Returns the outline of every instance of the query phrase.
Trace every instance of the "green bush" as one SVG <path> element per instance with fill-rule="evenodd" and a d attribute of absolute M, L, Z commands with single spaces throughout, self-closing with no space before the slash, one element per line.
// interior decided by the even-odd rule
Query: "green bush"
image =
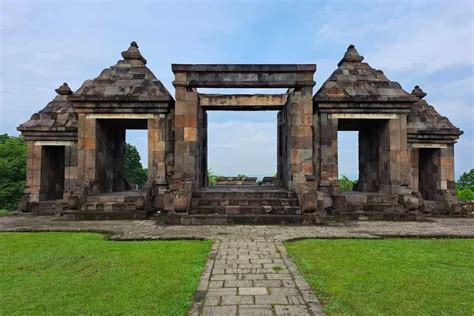
<path fill-rule="evenodd" d="M 339 186 L 342 192 L 343 191 L 352 191 L 357 181 L 348 179 L 347 176 L 343 175 L 342 176 L 338 181 Z"/>
<path fill-rule="evenodd" d="M 460 201 L 467 201 L 474 200 L 474 191 L 471 190 L 467 188 L 457 191 L 457 196 Z"/>
<path fill-rule="evenodd" d="M 468 172 L 464 172 L 459 179 L 459 180 L 456 184 L 456 194 L 459 200 L 463 201 L 470 200 L 474 200 L 474 169 L 472 169 Z"/>
<path fill-rule="evenodd" d="M 10 136 L 6 134 L 2 134 L 0 137 L 0 209 L 6 209 L 12 211 L 16 209 L 18 202 L 24 191 L 26 175 L 26 146 L 22 137 Z"/>
<path fill-rule="evenodd" d="M 208 169 L 208 185 L 211 186 L 215 186 L 217 182 L 217 176 L 213 171 L 212 169 Z"/>

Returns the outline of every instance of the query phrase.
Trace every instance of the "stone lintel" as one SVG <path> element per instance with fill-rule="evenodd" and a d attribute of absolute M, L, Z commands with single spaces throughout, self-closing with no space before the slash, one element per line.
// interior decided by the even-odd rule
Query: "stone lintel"
<path fill-rule="evenodd" d="M 176 87 L 191 87 L 214 88 L 284 88 L 313 87 L 315 84 L 313 77 L 317 65 L 270 65 L 258 64 L 250 65 L 227 64 L 217 65 L 181 65 L 173 64 L 172 69 L 175 74 L 175 79 L 172 84 Z"/>
<path fill-rule="evenodd" d="M 201 107 L 207 110 L 237 110 L 241 109 L 245 110 L 249 110 L 253 109 L 257 110 L 279 110 L 284 106 L 287 100 L 287 94 L 263 94 L 243 95 L 207 94 L 199 94 Z"/>
<path fill-rule="evenodd" d="M 157 117 L 157 114 L 150 114 L 142 113 L 144 114 L 134 113 L 114 113 L 110 114 L 102 113 L 89 113 L 91 114 L 86 114 L 86 119 L 153 119 Z"/>
<path fill-rule="evenodd" d="M 447 148 L 448 146 L 447 144 L 435 143 L 413 143 L 412 146 L 414 148 Z"/>
<path fill-rule="evenodd" d="M 190 72 L 215 72 L 219 73 L 230 72 L 244 72 L 267 73 L 279 73 L 288 72 L 292 73 L 305 72 L 310 72 L 314 73 L 316 70 L 316 64 L 172 64 L 172 70 L 174 73 L 181 72 L 189 73 Z"/>
<path fill-rule="evenodd" d="M 398 114 L 392 113 L 366 113 L 368 114 L 362 113 L 333 113 L 329 114 L 329 119 L 398 119 Z"/>
<path fill-rule="evenodd" d="M 72 146 L 76 143 L 72 141 L 34 141 L 34 145 L 37 146 Z"/>
<path fill-rule="evenodd" d="M 73 94 L 68 97 L 68 101 L 80 103 L 85 102 L 102 102 L 106 103 L 115 102 L 125 103 L 132 102 L 141 102 L 145 103 L 158 102 L 169 102 L 174 100 L 171 97 L 166 95 L 150 96 L 135 96 L 119 95 L 101 96 L 79 95 Z"/>

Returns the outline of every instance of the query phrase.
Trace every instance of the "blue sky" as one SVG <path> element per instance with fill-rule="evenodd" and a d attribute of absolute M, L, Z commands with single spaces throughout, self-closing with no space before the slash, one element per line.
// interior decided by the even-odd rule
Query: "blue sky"
<path fill-rule="evenodd" d="M 83 81 L 97 76 L 101 70 L 114 64 L 132 40 L 137 41 L 149 67 L 168 89 L 173 92 L 171 63 L 316 63 L 318 68 L 315 78 L 318 88 L 336 67 L 347 46 L 353 42 L 369 64 L 383 71 L 391 80 L 398 81 L 408 92 L 418 83 L 428 94 L 426 100 L 465 132 L 456 147 L 456 175 L 474 167 L 474 106 L 473 5 L 471 1 L 251 1 L 45 1 L 0 0 L 0 133 L 17 134 L 16 127 L 47 104 L 55 95 L 54 88 L 67 81 L 74 91 L 79 88 Z M 248 113 L 213 112 L 209 117 L 209 166 L 221 174 L 269 175 L 275 173 L 276 125 L 274 112 Z M 352 176 L 357 175 L 354 137 L 342 137 L 340 144 L 341 162 L 340 172 Z M 128 138 L 144 153 L 146 149 L 146 137 L 144 133 L 131 133 Z"/>

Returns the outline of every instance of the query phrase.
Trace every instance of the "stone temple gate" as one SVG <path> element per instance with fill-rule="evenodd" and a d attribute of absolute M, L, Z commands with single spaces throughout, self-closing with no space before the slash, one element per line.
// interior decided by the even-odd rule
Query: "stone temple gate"
<path fill-rule="evenodd" d="M 190 224 L 217 223 L 321 223 L 327 217 L 358 219 L 416 219 L 425 214 L 459 214 L 461 210 L 455 197 L 454 178 L 454 145 L 462 133 L 423 99 L 426 95 L 417 85 L 409 95 L 397 82 L 391 81 L 380 71 L 365 63 L 353 45 L 349 47 L 333 73 L 313 95 L 315 64 L 221 64 L 215 65 L 173 64 L 175 99 L 147 67 L 136 43 L 132 43 L 115 65 L 102 71 L 98 77 L 84 82 L 75 93 L 65 83 L 55 91 L 59 94 L 47 106 L 18 128 L 24 136 L 27 144 L 27 188 L 19 210 L 43 214 L 57 214 L 78 219 L 144 218 L 152 214 L 162 222 Z M 215 186 L 209 186 L 207 171 L 207 110 L 235 110 L 244 111 L 267 110 L 278 111 L 277 174 L 275 178 L 267 178 L 260 184 L 251 179 L 224 178 Z M 127 129 L 142 129 L 148 132 L 148 180 L 143 188 L 132 189 L 124 176 L 125 133 Z M 359 179 L 352 192 L 341 192 L 338 183 L 338 131 L 358 131 L 359 145 Z M 199 92 L 198 88 L 287 88 L 285 94 L 207 94 Z"/>

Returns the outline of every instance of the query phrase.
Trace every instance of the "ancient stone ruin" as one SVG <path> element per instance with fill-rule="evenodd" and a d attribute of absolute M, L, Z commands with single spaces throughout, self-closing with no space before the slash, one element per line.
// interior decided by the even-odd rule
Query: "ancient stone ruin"
<path fill-rule="evenodd" d="M 313 95 L 315 64 L 173 64 L 175 94 L 174 98 L 146 65 L 136 43 L 132 42 L 130 47 L 115 65 L 102 71 L 98 77 L 85 82 L 73 93 L 66 83 L 56 90 L 58 95 L 43 109 L 19 127 L 27 143 L 27 188 L 19 209 L 40 214 L 58 214 L 66 218 L 85 219 L 136 219 L 154 215 L 160 222 L 189 224 L 262 223 L 321 223 L 328 217 L 339 219 L 417 219 L 430 214 L 460 215 L 461 210 L 455 196 L 454 177 L 454 145 L 462 133 L 423 99 L 426 94 L 417 86 L 409 94 L 396 82 L 389 80 L 382 71 L 372 68 L 351 44 L 336 69 L 317 92 Z M 207 171 L 207 112 L 216 110 L 263 111 L 278 111 L 277 159 L 277 176 L 266 178 L 258 185 L 255 178 L 218 178 L 218 185 L 209 187 Z M 143 188 L 132 190 L 124 177 L 124 159 L 125 133 L 127 129 L 142 129 L 148 132 L 148 181 Z M 353 191 L 341 192 L 338 185 L 338 131 L 359 131 L 359 179 Z M 287 88 L 285 94 L 203 94 L 198 88 Z"/>

